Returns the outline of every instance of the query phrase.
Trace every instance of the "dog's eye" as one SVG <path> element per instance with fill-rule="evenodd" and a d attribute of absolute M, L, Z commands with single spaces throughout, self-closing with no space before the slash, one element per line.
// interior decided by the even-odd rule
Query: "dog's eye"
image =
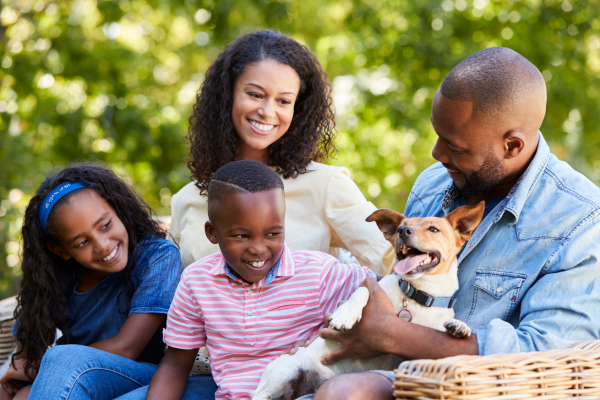
<path fill-rule="evenodd" d="M 436 228 L 432 226 L 433 227 L 429 227 L 428 229 L 429 231 L 435 233 L 440 231 Z"/>

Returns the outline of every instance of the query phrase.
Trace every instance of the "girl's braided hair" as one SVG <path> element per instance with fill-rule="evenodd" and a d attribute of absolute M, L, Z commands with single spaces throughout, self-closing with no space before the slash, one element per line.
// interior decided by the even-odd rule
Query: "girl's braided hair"
<path fill-rule="evenodd" d="M 246 34 L 227 45 L 206 73 L 204 81 L 198 93 L 191 117 L 187 140 L 190 146 L 190 160 L 188 166 L 201 195 L 206 195 L 211 176 L 222 166 L 237 159 L 237 135 L 232 119 L 233 91 L 236 80 L 250 64 L 270 59 L 292 67 L 300 78 L 300 89 L 294 108 L 294 115 L 288 131 L 268 148 L 270 161 L 285 178 L 295 177 L 307 172 L 307 165 L 313 160 L 323 160 L 336 152 L 333 142 L 335 135 L 335 125 L 331 94 L 331 85 L 317 58 L 308 48 L 289 37 L 273 30 L 261 30 Z"/>
<path fill-rule="evenodd" d="M 152 210 L 134 190 L 111 170 L 95 164 L 74 164 L 46 178 L 30 201 L 26 209 L 22 231 L 23 243 L 22 278 L 17 299 L 18 304 L 13 316 L 18 320 L 16 338 L 23 346 L 12 358 L 26 350 L 25 373 L 30 376 L 31 372 L 38 369 L 42 358 L 48 348 L 54 342 L 56 328 L 60 329 L 68 340 L 68 296 L 74 288 L 75 279 L 81 266 L 72 259 L 64 260 L 50 251 L 46 241 L 55 241 L 56 209 L 68 204 L 69 198 L 82 190 L 93 190 L 113 208 L 125 227 L 129 238 L 127 267 L 122 272 L 125 285 L 117 300 L 119 311 L 126 314 L 130 306 L 134 290 L 135 269 L 143 255 L 138 245 L 148 233 L 165 239 L 165 233 L 151 217 Z M 66 195 L 58 201 L 52 210 L 48 219 L 48 235 L 44 232 L 38 218 L 39 208 L 48 193 L 62 183 L 79 181 L 89 189 L 80 189 Z"/>

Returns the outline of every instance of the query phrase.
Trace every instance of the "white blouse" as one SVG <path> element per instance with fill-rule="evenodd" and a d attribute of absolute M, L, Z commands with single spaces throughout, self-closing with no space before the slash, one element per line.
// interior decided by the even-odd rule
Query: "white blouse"
<path fill-rule="evenodd" d="M 351 178 L 348 169 L 312 162 L 308 166 L 308 172 L 295 178 L 283 179 L 286 200 L 285 239 L 287 245 L 292 249 L 315 250 L 329 253 L 336 256 L 340 247 L 350 251 L 361 264 L 380 274 L 389 274 L 394 264 L 394 250 L 373 221 L 369 223 L 364 220 L 377 209 L 372 203 L 368 202 Z M 172 219 L 170 229 L 171 236 L 179 246 L 184 267 L 201 258 L 219 251 L 218 245 L 210 243 L 205 234 L 204 225 L 208 219 L 207 208 L 207 198 L 201 195 L 192 181 L 172 197 L 171 206 Z"/>

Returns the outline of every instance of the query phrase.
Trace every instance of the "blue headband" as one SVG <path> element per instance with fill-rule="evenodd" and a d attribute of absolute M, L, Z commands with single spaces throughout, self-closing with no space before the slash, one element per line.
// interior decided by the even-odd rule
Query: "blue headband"
<path fill-rule="evenodd" d="M 43 201 L 40 207 L 39 212 L 39 220 L 43 230 L 47 233 L 47 221 L 50 213 L 54 205 L 63 197 L 69 193 L 74 191 L 78 189 L 85 188 L 80 181 L 75 182 L 65 182 L 59 185 L 46 196 Z"/>

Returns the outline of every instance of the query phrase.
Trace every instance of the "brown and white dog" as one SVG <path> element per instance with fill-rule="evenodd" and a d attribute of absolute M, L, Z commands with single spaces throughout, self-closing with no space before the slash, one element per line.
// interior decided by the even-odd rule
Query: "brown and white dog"
<path fill-rule="evenodd" d="M 395 248 L 398 261 L 394 269 L 395 273 L 385 277 L 378 283 L 390 299 L 399 317 L 414 323 L 446 332 L 453 336 L 461 338 L 470 336 L 470 329 L 465 323 L 454 319 L 453 297 L 458 289 L 457 256 L 464 244 L 470 237 L 481 221 L 485 206 L 483 201 L 474 207 L 459 207 L 445 217 L 407 218 L 402 214 L 386 209 L 377 210 L 366 219 L 370 222 L 376 222 L 385 237 Z M 294 356 L 284 355 L 271 362 L 267 367 L 253 396 L 252 400 L 292 399 L 314 392 L 322 382 L 339 374 L 375 370 L 391 370 L 397 367 L 401 360 L 398 356 L 388 355 L 366 360 L 345 360 L 329 365 L 320 364 L 320 357 L 340 348 L 341 344 L 319 338 L 308 347 L 299 349 Z M 350 329 L 362 318 L 362 311 L 368 300 L 369 292 L 365 287 L 359 287 L 347 301 L 338 307 L 329 320 L 329 327 L 338 330 Z"/>

